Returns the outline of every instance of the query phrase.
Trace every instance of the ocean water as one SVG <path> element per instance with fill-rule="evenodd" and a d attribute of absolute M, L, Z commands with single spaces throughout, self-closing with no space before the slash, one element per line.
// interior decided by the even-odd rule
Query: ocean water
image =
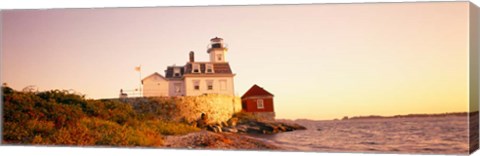
<path fill-rule="evenodd" d="M 281 147 L 286 150 L 301 151 L 332 152 L 349 152 L 372 153 L 408 153 L 431 154 L 468 154 L 468 124 L 467 117 L 455 116 L 449 116 L 447 117 L 417 117 L 401 118 L 379 119 L 363 119 L 349 120 L 327 121 L 295 121 L 299 124 L 305 126 L 308 130 L 300 130 L 269 135 L 262 135 L 254 136 L 267 142 Z"/>

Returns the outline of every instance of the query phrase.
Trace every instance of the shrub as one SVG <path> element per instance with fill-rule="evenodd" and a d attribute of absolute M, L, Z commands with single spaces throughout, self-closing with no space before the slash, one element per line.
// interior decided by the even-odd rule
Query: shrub
<path fill-rule="evenodd" d="M 84 112 L 91 117 L 95 117 L 119 123 L 120 124 L 124 124 L 127 120 L 131 119 L 135 119 L 136 115 L 131 105 L 126 104 L 119 101 L 111 100 L 88 100 L 84 108 Z"/>
<path fill-rule="evenodd" d="M 156 97 L 147 97 L 142 100 L 138 100 L 137 102 L 132 104 L 133 106 L 134 111 L 138 114 L 138 119 L 143 120 L 152 120 L 156 119 L 171 120 L 172 113 L 175 112 L 173 109 L 176 109 L 174 100 L 174 98 Z"/>
<path fill-rule="evenodd" d="M 158 133 L 165 135 L 180 135 L 187 134 L 187 133 L 199 131 L 200 129 L 197 128 L 183 123 L 173 122 L 166 121 L 162 120 L 150 120 L 145 122 L 144 121 L 143 127 L 149 127 L 153 129 Z"/>
<path fill-rule="evenodd" d="M 41 92 L 37 93 L 37 96 L 47 101 L 54 101 L 57 103 L 69 105 L 77 105 L 81 106 L 85 105 L 86 101 L 84 99 L 84 95 L 80 95 L 67 92 L 69 91 L 63 90 L 53 90 L 49 91 Z"/>
<path fill-rule="evenodd" d="M 35 92 L 17 92 L 7 87 L 3 87 L 3 124 L 4 128 L 2 132 L 3 138 L 2 142 L 12 144 L 35 144 L 58 145 L 72 145 L 89 146 L 93 145 L 112 146 L 162 146 L 163 142 L 163 135 L 179 135 L 197 131 L 200 129 L 188 125 L 184 123 L 173 122 L 161 119 L 160 115 L 165 112 L 164 108 L 172 105 L 171 100 L 146 100 L 148 103 L 138 105 L 136 110 L 129 104 L 121 102 L 117 100 L 87 100 L 81 95 L 56 90 L 52 91 L 33 93 Z M 150 111 L 149 108 L 155 108 Z"/>

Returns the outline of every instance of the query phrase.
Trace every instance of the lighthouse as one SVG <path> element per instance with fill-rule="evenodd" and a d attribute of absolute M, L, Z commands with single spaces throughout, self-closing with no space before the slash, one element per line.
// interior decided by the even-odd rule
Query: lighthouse
<path fill-rule="evenodd" d="M 195 59 L 195 53 L 190 50 L 188 57 L 188 62 L 182 66 L 172 65 L 174 66 L 168 66 L 165 72 L 165 77 L 159 73 L 153 73 L 152 75 L 148 76 L 142 80 L 143 88 L 143 96 L 197 96 L 207 94 L 218 94 L 234 96 L 234 78 L 235 74 L 231 70 L 229 62 L 227 62 L 225 56 L 228 49 L 222 38 L 216 37 L 211 39 L 207 47 L 207 52 L 210 56 L 209 60 L 201 61 Z"/>
<path fill-rule="evenodd" d="M 208 44 L 207 52 L 210 56 L 210 62 L 217 63 L 221 63 L 226 62 L 225 57 L 226 54 L 228 50 L 227 46 L 224 42 L 222 38 L 215 37 L 210 40 L 211 41 L 209 45 Z"/>

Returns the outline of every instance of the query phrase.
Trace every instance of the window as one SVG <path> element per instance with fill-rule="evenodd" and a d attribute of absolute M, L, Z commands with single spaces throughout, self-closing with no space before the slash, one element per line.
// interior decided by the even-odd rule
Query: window
<path fill-rule="evenodd" d="M 209 90 L 213 90 L 213 80 L 207 80 L 207 89 Z"/>
<path fill-rule="evenodd" d="M 181 84 L 179 83 L 175 83 L 174 85 L 175 93 L 181 93 Z"/>
<path fill-rule="evenodd" d="M 220 43 L 214 43 L 216 44 L 212 44 L 212 48 L 221 48 L 222 47 Z"/>
<path fill-rule="evenodd" d="M 222 54 L 217 54 L 217 59 L 218 61 L 222 61 Z"/>
<path fill-rule="evenodd" d="M 180 68 L 174 68 L 174 77 L 180 77 Z"/>
<path fill-rule="evenodd" d="M 213 73 L 213 64 L 206 64 L 206 73 Z"/>
<path fill-rule="evenodd" d="M 193 71 L 191 72 L 194 73 L 200 73 L 200 64 L 192 64 Z"/>
<path fill-rule="evenodd" d="M 220 89 L 222 90 L 226 90 L 227 89 L 226 84 L 226 80 L 220 80 Z"/>
<path fill-rule="evenodd" d="M 264 104 L 263 101 L 264 103 L 263 99 L 257 99 L 257 108 L 260 109 L 264 109 Z"/>
<path fill-rule="evenodd" d="M 199 90 L 200 88 L 200 84 L 199 86 L 200 81 L 199 80 L 195 80 L 193 81 L 194 89 L 195 90 Z"/>

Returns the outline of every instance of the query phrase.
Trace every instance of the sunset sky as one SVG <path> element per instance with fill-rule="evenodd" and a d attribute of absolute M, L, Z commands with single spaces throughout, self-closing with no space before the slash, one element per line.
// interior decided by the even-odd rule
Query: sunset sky
<path fill-rule="evenodd" d="M 275 95 L 275 110 L 278 118 L 332 119 L 347 116 L 370 115 L 391 115 L 415 113 L 438 113 L 468 111 L 468 2 L 443 2 L 439 3 L 401 3 L 253 6 L 203 7 L 162 7 L 140 8 L 80 9 L 23 10 L 2 11 L 1 66 L 1 81 L 18 90 L 33 84 L 41 90 L 60 89 L 73 89 L 84 94 L 89 98 L 117 98 L 120 89 L 129 90 L 138 87 L 139 75 L 133 68 L 141 64 L 143 78 L 156 71 L 162 74 L 168 65 L 184 65 L 188 60 L 188 51 L 195 51 L 197 61 L 208 61 L 206 49 L 210 39 L 216 36 L 222 37 L 229 46 L 227 58 L 235 74 L 235 92 L 239 97 L 254 84 L 261 86 Z"/>

